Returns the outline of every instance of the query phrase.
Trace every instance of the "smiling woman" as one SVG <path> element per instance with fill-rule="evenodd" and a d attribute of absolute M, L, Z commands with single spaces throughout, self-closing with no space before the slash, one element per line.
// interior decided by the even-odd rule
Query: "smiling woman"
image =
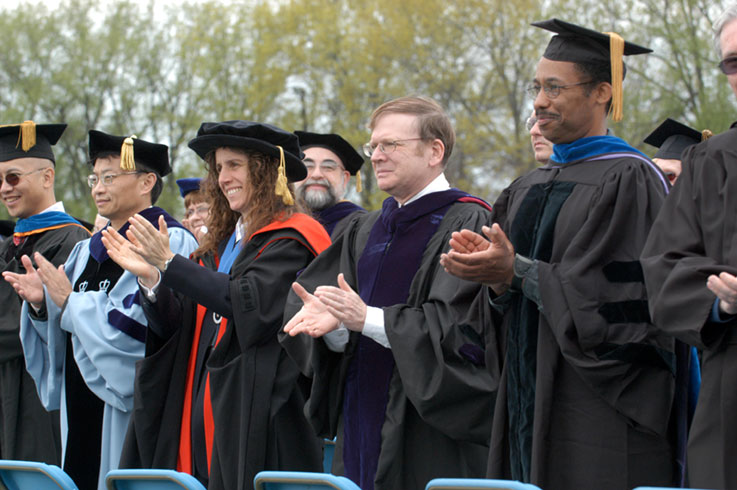
<path fill-rule="evenodd" d="M 290 183 L 307 177 L 296 135 L 270 125 L 246 121 L 231 121 L 203 124 L 189 145 L 208 165 L 208 174 L 201 187 L 212 207 L 208 231 L 192 262 L 169 251 L 164 235 L 140 219 L 130 227 L 141 247 L 126 247 L 126 242 L 110 234 L 106 243 L 111 256 L 131 272 L 138 271 L 143 285 L 153 287 L 159 274 L 154 268 L 154 278 L 148 277 L 153 265 L 160 271 L 160 285 L 147 291 L 144 306 L 150 327 L 147 339 L 149 356 L 143 362 L 137 375 L 137 407 L 157 407 L 161 410 L 136 410 L 122 466 L 141 468 L 172 468 L 192 474 L 212 489 L 250 489 L 255 473 L 265 468 L 318 471 L 322 468 L 320 442 L 313 434 L 303 414 L 303 400 L 297 368 L 277 342 L 287 292 L 298 273 L 329 244 L 329 238 L 320 223 L 302 213 L 294 202 Z M 165 446 L 169 451 L 152 450 Z"/>

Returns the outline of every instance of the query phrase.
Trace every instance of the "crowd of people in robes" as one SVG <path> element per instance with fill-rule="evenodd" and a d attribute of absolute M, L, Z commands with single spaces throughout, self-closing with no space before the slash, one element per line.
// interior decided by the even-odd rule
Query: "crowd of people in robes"
<path fill-rule="evenodd" d="M 661 487 L 737 488 L 735 403 L 731 384 L 737 377 L 737 253 L 736 244 L 737 124 L 721 135 L 696 130 L 669 118 L 643 140 L 658 149 L 652 159 L 610 131 L 607 121 L 623 119 L 624 57 L 652 52 L 623 38 L 552 18 L 532 25 L 553 33 L 527 88 L 534 107 L 526 123 L 536 167 L 510 184 L 492 204 L 452 186 L 444 174 L 457 140 L 449 115 L 433 98 L 409 95 L 382 103 L 368 118 L 369 140 L 359 151 L 341 135 L 287 130 L 260 121 L 203 122 L 188 146 L 204 161 L 207 175 L 177 180 L 185 206 L 182 223 L 155 205 L 171 167 L 166 145 L 90 129 L 88 182 L 99 218 L 94 225 L 70 216 L 54 194 L 55 146 L 67 125 L 24 123 L 0 126 L 0 197 L 13 219 L 0 246 L 0 293 L 5 305 L 0 322 L 0 458 L 39 461 L 62 466 L 81 490 L 104 489 L 106 472 L 118 468 L 158 468 L 190 473 L 210 490 L 250 489 L 259 470 L 323 471 L 325 441 L 335 441 L 331 472 L 347 476 L 363 490 L 423 489 L 430 479 L 441 477 L 514 479 L 549 490 Z M 737 3 L 726 10 L 714 26 L 720 67 L 737 97 Z M 377 185 L 388 196 L 377 211 L 368 211 L 347 199 L 352 176 L 359 193 L 363 160 L 369 158 Z"/>

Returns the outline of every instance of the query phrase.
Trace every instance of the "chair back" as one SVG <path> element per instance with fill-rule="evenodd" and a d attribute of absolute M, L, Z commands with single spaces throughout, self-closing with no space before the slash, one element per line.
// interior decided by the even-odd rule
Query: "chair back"
<path fill-rule="evenodd" d="M 60 467 L 39 462 L 7 460 L 0 460 L 0 480 L 7 490 L 79 490 L 73 481 Z"/>
<path fill-rule="evenodd" d="M 255 476 L 254 483 L 254 490 L 360 490 L 358 486 L 350 480 L 344 477 L 337 476 L 327 473 L 294 472 L 286 471 L 262 471 Z"/>
<path fill-rule="evenodd" d="M 130 469 L 120 470 L 111 470 L 106 477 L 106 486 L 108 490 L 205 490 L 205 488 L 197 479 L 190 475 L 172 470 L 150 469 Z"/>
<path fill-rule="evenodd" d="M 438 478 L 430 481 L 426 486 L 426 490 L 462 490 L 475 489 L 498 490 L 542 490 L 534 485 L 512 480 L 486 479 L 454 478 Z"/>

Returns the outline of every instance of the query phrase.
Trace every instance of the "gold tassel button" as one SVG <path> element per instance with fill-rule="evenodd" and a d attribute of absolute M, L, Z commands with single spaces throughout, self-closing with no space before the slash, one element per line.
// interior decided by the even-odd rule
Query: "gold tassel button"
<path fill-rule="evenodd" d="M 700 141 L 704 141 L 712 137 L 713 136 L 713 132 L 712 131 L 708 129 L 704 129 L 702 132 L 702 140 Z"/>
<path fill-rule="evenodd" d="M 121 161 L 120 166 L 122 170 L 129 171 L 135 171 L 134 144 L 134 139 L 138 139 L 136 135 L 132 135 L 126 138 L 125 139 L 121 148 L 121 152 L 120 157 Z"/>
<path fill-rule="evenodd" d="M 621 36 L 614 32 L 606 32 L 610 38 L 610 59 L 611 71 L 612 101 L 609 113 L 614 122 L 618 122 L 622 120 L 623 114 L 623 58 L 625 42 Z"/>
<path fill-rule="evenodd" d="M 284 151 L 282 147 L 277 145 L 280 152 L 280 160 L 278 170 L 278 174 L 276 183 L 275 194 L 282 197 L 284 204 L 290 206 L 294 204 L 294 199 L 289 189 L 286 174 Z"/>

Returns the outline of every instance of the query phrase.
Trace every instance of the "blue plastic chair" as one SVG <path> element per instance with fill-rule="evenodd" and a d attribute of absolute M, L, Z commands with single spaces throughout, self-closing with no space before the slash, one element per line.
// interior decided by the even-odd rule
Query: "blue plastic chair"
<path fill-rule="evenodd" d="M 294 472 L 286 471 L 262 471 L 255 476 L 254 481 L 254 490 L 360 490 L 358 486 L 350 480 L 344 477 L 337 476 L 327 473 Z"/>
<path fill-rule="evenodd" d="M 78 490 L 76 485 L 73 481 L 60 467 L 39 462 L 7 460 L 0 460 L 0 480 L 7 490 Z"/>
<path fill-rule="evenodd" d="M 534 485 L 511 480 L 485 479 L 455 478 L 438 478 L 430 481 L 426 486 L 426 490 L 466 490 L 470 489 L 505 490 L 540 490 L 540 488 Z"/>
<path fill-rule="evenodd" d="M 108 490 L 205 490 L 205 488 L 197 479 L 190 475 L 172 470 L 154 469 L 126 469 L 124 470 L 112 470 L 106 476 L 106 486 Z"/>

